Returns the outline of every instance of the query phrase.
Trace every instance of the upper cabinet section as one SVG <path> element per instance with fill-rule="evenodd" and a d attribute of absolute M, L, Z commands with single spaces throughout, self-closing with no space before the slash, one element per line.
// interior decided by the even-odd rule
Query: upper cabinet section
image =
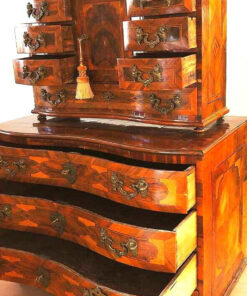
<path fill-rule="evenodd" d="M 140 16 L 161 15 L 171 14 L 184 13 L 190 13 L 195 11 L 196 9 L 196 0 L 126 0 L 127 4 L 127 12 L 128 16 L 132 17 L 133 16 Z"/>

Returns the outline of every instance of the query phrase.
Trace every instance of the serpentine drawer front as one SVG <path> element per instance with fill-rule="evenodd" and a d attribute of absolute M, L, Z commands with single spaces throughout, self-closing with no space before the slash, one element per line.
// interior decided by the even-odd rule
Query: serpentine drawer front
<path fill-rule="evenodd" d="M 38 287 L 56 296 L 72 295 L 79 296 L 90 296 L 94 295 L 105 296 L 169 296 L 176 295 L 191 296 L 196 287 L 196 256 L 193 254 L 181 268 L 176 275 L 170 274 L 147 271 L 120 264 L 96 254 L 87 249 L 69 242 L 59 240 L 55 238 L 32 234 L 24 234 L 16 232 L 6 232 L 5 235 L 1 235 L 1 242 L 5 247 L 0 247 L 0 261 L 1 267 L 0 280 L 12 281 L 26 284 Z M 25 244 L 26 240 L 32 242 L 32 244 Z M 35 255 L 36 252 L 43 255 L 42 257 Z"/>
<path fill-rule="evenodd" d="M 157 211 L 185 213 L 195 205 L 195 171 L 194 167 L 184 166 L 176 166 L 162 165 L 157 168 L 151 168 L 125 164 L 91 156 L 84 155 L 77 153 L 68 153 L 56 151 L 52 151 L 15 148 L 0 146 L 0 178 L 8 179 L 14 181 L 51 185 L 66 187 L 84 191 L 128 205 L 141 208 Z"/>

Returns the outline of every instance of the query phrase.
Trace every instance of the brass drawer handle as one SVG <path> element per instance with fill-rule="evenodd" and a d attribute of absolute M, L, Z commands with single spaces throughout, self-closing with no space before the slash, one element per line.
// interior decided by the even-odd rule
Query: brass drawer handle
<path fill-rule="evenodd" d="M 134 257 L 138 256 L 137 255 L 138 247 L 137 241 L 133 239 L 129 239 L 127 243 L 123 242 L 120 243 L 120 247 L 121 246 L 123 250 L 119 250 L 113 247 L 112 245 L 115 244 L 114 240 L 110 237 L 107 234 L 106 230 L 102 228 L 101 227 L 100 234 L 100 240 L 101 242 L 107 250 L 114 254 L 116 257 L 120 258 L 127 255 L 129 253 Z"/>
<path fill-rule="evenodd" d="M 143 9 L 148 2 L 152 2 L 152 0 L 138 0 L 140 1 L 136 1 L 136 6 L 141 8 Z M 164 4 L 164 6 L 169 7 L 173 4 L 174 0 L 163 0 Z"/>
<path fill-rule="evenodd" d="M 133 191 L 131 192 L 124 189 L 125 185 L 123 180 L 122 180 L 118 177 L 117 173 L 113 172 L 111 178 L 111 182 L 113 191 L 119 192 L 122 195 L 128 199 L 126 200 L 131 200 L 136 197 L 137 197 L 139 193 L 142 197 L 142 198 L 146 198 L 148 191 L 149 186 L 145 179 L 140 179 L 135 183 L 130 185 L 130 187 Z"/>
<path fill-rule="evenodd" d="M 140 70 L 138 68 L 136 65 L 133 66 L 131 70 L 131 76 L 133 79 L 133 80 L 144 84 L 145 87 L 148 87 L 151 83 L 156 81 L 160 82 L 163 81 L 162 75 L 163 71 L 163 69 L 159 64 L 155 65 L 153 69 L 148 73 L 149 77 L 150 78 L 146 79 L 142 77 L 144 73 Z"/>
<path fill-rule="evenodd" d="M 24 45 L 32 50 L 36 51 L 38 49 L 42 46 L 46 46 L 46 44 L 45 35 L 42 33 L 37 36 L 36 40 L 33 40 L 28 33 L 29 32 L 24 32 L 23 37 Z"/>
<path fill-rule="evenodd" d="M 65 229 L 66 225 L 66 218 L 58 212 L 52 212 L 50 218 L 50 226 L 60 235 L 62 235 Z"/>
<path fill-rule="evenodd" d="M 67 94 L 65 90 L 63 89 L 57 93 L 52 95 L 53 94 L 48 93 L 45 89 L 41 89 L 41 96 L 43 100 L 53 106 L 56 106 L 60 104 L 65 102 L 67 98 Z"/>
<path fill-rule="evenodd" d="M 97 287 L 96 288 L 90 289 L 83 288 L 83 289 L 82 293 L 83 292 L 82 296 L 107 296 L 107 294 L 103 292 L 101 288 Z"/>
<path fill-rule="evenodd" d="M 139 27 L 136 30 L 136 40 L 139 45 L 140 45 L 143 43 L 144 43 L 153 49 L 154 48 L 160 43 L 163 42 L 165 43 L 167 41 L 168 33 L 168 28 L 165 26 L 161 26 L 158 31 L 155 35 L 156 38 L 154 40 L 150 40 L 149 38 L 150 34 L 145 32 L 143 28 Z"/>
<path fill-rule="evenodd" d="M 5 204 L 4 206 L 3 204 L 0 210 L 0 223 L 4 221 L 7 218 L 11 218 L 12 214 L 12 207 L 9 205 Z"/>
<path fill-rule="evenodd" d="M 42 19 L 44 16 L 48 16 L 49 14 L 48 7 L 48 3 L 46 1 L 42 1 L 42 3 L 40 9 L 33 8 L 33 5 L 30 3 L 27 4 L 27 12 L 29 19 L 31 16 L 38 21 Z"/>
<path fill-rule="evenodd" d="M 114 99 L 115 99 L 115 98 L 112 92 L 106 91 L 108 92 L 104 92 L 103 95 L 103 99 L 106 101 L 110 101 Z"/>
<path fill-rule="evenodd" d="M 49 286 L 51 279 L 50 272 L 44 268 L 43 267 L 39 267 L 36 271 L 36 276 L 35 281 L 40 284 L 45 288 L 47 288 Z"/>
<path fill-rule="evenodd" d="M 162 107 L 160 106 L 161 102 L 161 98 L 160 100 L 156 95 L 152 93 L 149 98 L 150 98 L 150 102 L 152 107 L 164 115 L 166 115 L 171 112 L 177 107 L 180 106 L 183 100 L 181 96 L 179 94 L 175 94 L 172 99 L 167 100 L 164 107 Z"/>
<path fill-rule="evenodd" d="M 68 183 L 74 184 L 76 182 L 77 178 L 77 169 L 75 165 L 69 162 L 63 165 L 62 175 L 66 177 L 65 178 L 70 182 Z"/>
<path fill-rule="evenodd" d="M 16 161 L 10 163 L 4 160 L 2 156 L 0 156 L 0 169 L 3 169 L 10 177 L 14 177 L 15 176 L 21 171 L 26 169 L 26 164 L 24 160 L 23 159 Z"/>
<path fill-rule="evenodd" d="M 29 70 L 28 66 L 23 66 L 23 73 L 22 75 L 23 79 L 27 79 L 29 80 L 31 84 L 33 84 L 40 80 L 45 78 L 47 75 L 47 68 L 43 67 L 40 67 L 36 70 L 32 72 L 30 71 Z"/>

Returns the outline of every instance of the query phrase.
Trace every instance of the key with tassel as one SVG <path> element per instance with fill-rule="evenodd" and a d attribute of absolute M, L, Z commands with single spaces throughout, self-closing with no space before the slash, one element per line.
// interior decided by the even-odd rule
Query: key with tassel
<path fill-rule="evenodd" d="M 87 67 L 84 65 L 83 54 L 82 46 L 83 38 L 78 38 L 79 47 L 80 57 L 80 64 L 77 69 L 78 69 L 79 75 L 77 79 L 77 86 L 76 95 L 76 99 L 81 100 L 86 99 L 90 99 L 94 98 L 94 94 L 93 93 L 90 85 L 89 78 L 87 75 Z"/>

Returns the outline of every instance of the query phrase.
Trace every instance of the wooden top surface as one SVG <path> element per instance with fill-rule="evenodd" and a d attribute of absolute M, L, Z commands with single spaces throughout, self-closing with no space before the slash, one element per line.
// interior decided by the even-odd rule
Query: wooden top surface
<path fill-rule="evenodd" d="M 36 115 L 26 117 L 6 122 L 0 124 L 0 141 L 24 145 L 81 148 L 110 153 L 126 156 L 126 151 L 146 153 L 159 154 L 188 155 L 201 156 L 216 144 L 233 132 L 244 123 L 246 123 L 247 117 L 234 117 L 226 116 L 223 123 L 213 125 L 203 133 L 199 134 L 190 129 L 174 128 L 170 128 L 152 125 L 135 123 L 126 121 L 88 119 L 74 120 L 50 119 L 43 123 L 38 122 Z"/>

